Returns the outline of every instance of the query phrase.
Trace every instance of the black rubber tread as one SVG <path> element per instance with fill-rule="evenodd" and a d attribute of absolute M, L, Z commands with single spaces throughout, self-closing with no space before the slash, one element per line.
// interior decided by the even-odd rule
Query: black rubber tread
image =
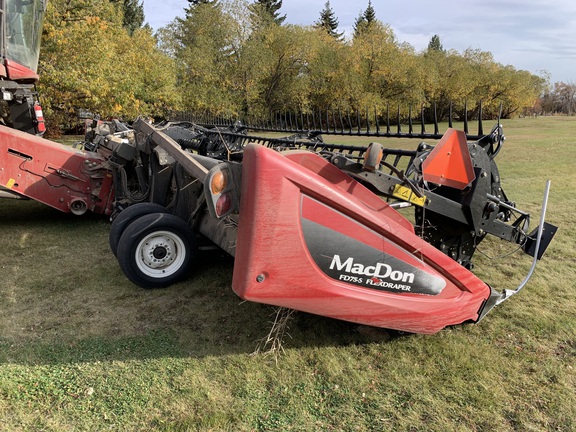
<path fill-rule="evenodd" d="M 163 213 L 156 213 L 143 216 L 133 221 L 124 231 L 119 241 L 117 258 L 121 269 L 128 279 L 140 287 L 149 289 L 166 287 L 185 278 L 191 269 L 192 264 L 196 261 L 197 249 L 193 230 L 181 219 L 171 214 Z M 166 276 L 151 276 L 142 272 L 136 262 L 136 250 L 143 239 L 150 234 L 161 231 L 167 231 L 180 238 L 184 245 L 184 251 L 178 251 L 186 254 L 184 260 L 175 272 Z"/>
<path fill-rule="evenodd" d="M 110 248 L 115 256 L 117 256 L 118 243 L 124 231 L 129 224 L 140 217 L 148 214 L 159 213 L 170 213 L 167 209 L 161 205 L 149 202 L 144 202 L 131 205 L 119 213 L 113 221 L 110 228 L 109 241 Z"/>

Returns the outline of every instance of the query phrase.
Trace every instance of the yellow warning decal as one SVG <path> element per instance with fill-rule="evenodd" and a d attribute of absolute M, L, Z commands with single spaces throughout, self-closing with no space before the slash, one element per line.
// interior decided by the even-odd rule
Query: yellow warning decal
<path fill-rule="evenodd" d="M 16 180 L 11 178 L 10 178 L 6 185 L 6 188 L 11 189 L 12 189 L 16 182 Z"/>
<path fill-rule="evenodd" d="M 409 188 L 398 184 L 394 186 L 393 196 L 400 199 L 422 207 L 424 207 L 426 200 L 426 196 L 419 197 Z"/>

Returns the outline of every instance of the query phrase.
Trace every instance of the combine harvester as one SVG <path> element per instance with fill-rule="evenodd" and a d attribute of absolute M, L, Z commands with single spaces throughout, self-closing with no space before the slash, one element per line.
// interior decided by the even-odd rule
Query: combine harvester
<path fill-rule="evenodd" d="M 34 91 L 35 63 L 10 56 L 17 51 L 7 41 L 29 48 L 31 39 L 14 40 L 7 37 L 2 40 L 3 66 L 4 126 L 0 126 L 0 182 L 3 197 L 35 199 L 62 211 L 80 215 L 88 211 L 113 216 L 109 243 L 126 277 L 143 288 L 162 288 L 185 278 L 196 265 L 198 254 L 207 247 L 218 247 L 235 258 L 232 289 L 243 299 L 288 308 L 362 324 L 419 333 L 434 333 L 447 326 L 481 320 L 492 308 L 522 290 L 557 229 L 544 221 L 550 183 L 546 185 L 539 225 L 529 233 L 530 214 L 518 209 L 502 190 L 495 158 L 505 142 L 502 128 L 498 123 L 489 134 L 483 134 L 481 120 L 477 136 L 468 135 L 466 120 L 463 132 L 450 128 L 441 136 L 436 120 L 434 133 L 426 134 L 423 119 L 420 133 L 414 133 L 411 122 L 409 133 L 392 132 L 388 115 L 386 129 L 364 133 L 374 137 L 434 140 L 436 145 L 420 143 L 415 150 L 387 149 L 375 143 L 365 147 L 324 143 L 322 134 L 340 135 L 353 132 L 298 122 L 281 130 L 295 132 L 291 137 L 275 139 L 249 136 L 241 126 L 209 127 L 188 122 L 168 123 L 156 127 L 141 119 L 130 128 L 118 122 L 94 123 L 81 151 L 34 136 L 44 130 Z M 517 245 L 534 258 L 530 272 L 517 288 L 498 292 L 472 274 L 471 260 L 477 246 L 489 234 Z M 1 1 L 4 35 L 20 33 L 11 28 L 18 20 L 4 20 L 12 4 L 20 25 L 33 22 L 25 17 L 43 12 L 42 0 L 15 7 L 10 0 Z M 414 224 L 397 211 L 403 207 L 414 207 Z M 276 129 L 262 124 L 259 130 Z"/>

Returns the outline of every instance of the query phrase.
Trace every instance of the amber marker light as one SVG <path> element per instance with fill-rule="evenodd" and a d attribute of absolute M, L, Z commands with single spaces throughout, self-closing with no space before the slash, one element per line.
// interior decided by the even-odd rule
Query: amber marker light
<path fill-rule="evenodd" d="M 211 180 L 211 186 L 210 186 L 212 194 L 218 194 L 222 193 L 225 189 L 227 185 L 228 181 L 226 172 L 224 171 L 217 171 L 213 176 Z"/>

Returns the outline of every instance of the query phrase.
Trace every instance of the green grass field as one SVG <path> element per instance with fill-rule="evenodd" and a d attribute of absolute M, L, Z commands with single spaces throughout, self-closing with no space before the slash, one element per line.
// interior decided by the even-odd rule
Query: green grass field
<path fill-rule="evenodd" d="M 33 201 L 0 200 L 0 245 L 2 253 L 0 284 L 0 430 L 13 431 L 132 431 L 244 430 L 429 431 L 572 431 L 576 429 L 576 228 L 573 212 L 576 207 L 576 161 L 572 156 L 576 147 L 576 117 L 553 117 L 504 121 L 507 142 L 498 159 L 504 189 L 519 207 L 538 215 L 546 178 L 553 181 L 547 220 L 561 228 L 529 284 L 521 293 L 492 311 L 479 325 L 461 325 L 430 336 L 397 334 L 301 313 L 293 315 L 281 357 L 254 353 L 259 340 L 269 333 L 274 310 L 267 306 L 240 301 L 230 289 L 233 263 L 217 254 L 206 257 L 190 280 L 163 290 L 143 290 L 126 281 L 108 247 L 109 222 L 101 216 L 67 216 Z M 530 258 L 519 254 L 500 260 L 513 247 L 497 240 L 481 245 L 482 254 L 476 255 L 476 273 L 497 289 L 517 287 L 530 265 Z M 395 147 L 394 141 L 382 141 L 386 146 Z"/>

